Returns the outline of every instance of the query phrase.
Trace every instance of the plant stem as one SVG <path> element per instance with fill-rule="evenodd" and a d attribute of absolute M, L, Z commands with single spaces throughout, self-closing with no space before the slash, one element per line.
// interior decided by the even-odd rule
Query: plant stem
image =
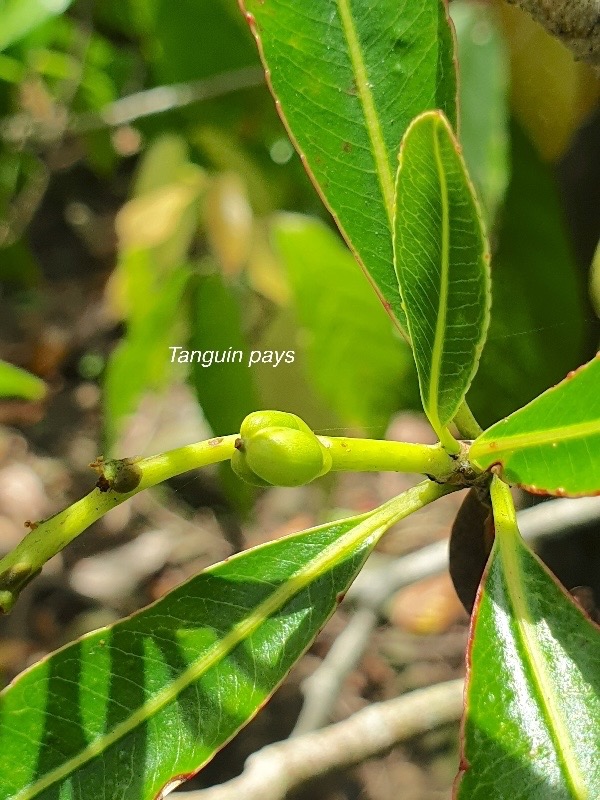
<path fill-rule="evenodd" d="M 229 459 L 233 452 L 237 434 L 189 445 L 151 457 L 107 463 L 107 471 L 112 466 L 121 464 L 132 465 L 139 476 L 139 483 L 132 491 L 120 492 L 112 489 L 101 491 L 98 487 L 71 506 L 52 517 L 36 524 L 13 551 L 0 560 L 0 610 L 6 613 L 11 609 L 24 586 L 40 571 L 44 564 L 93 523 L 110 510 L 139 492 L 164 481 L 180 473 Z"/>
<path fill-rule="evenodd" d="M 413 472 L 431 476 L 438 480 L 446 480 L 456 468 L 456 462 L 445 450 L 441 444 L 429 445 L 355 438 L 318 436 L 319 441 L 332 454 L 332 470 L 343 471 L 384 471 Z"/>
<path fill-rule="evenodd" d="M 446 426 L 439 425 L 439 428 L 434 428 L 438 434 L 441 444 L 447 453 L 455 456 L 459 454 L 461 449 L 460 443 L 454 437 Z"/>
<path fill-rule="evenodd" d="M 490 493 L 492 502 L 494 519 L 494 524 L 497 536 L 506 538 L 520 535 L 517 521 L 517 517 L 513 499 L 508 485 L 494 474 L 490 487 Z"/>
<path fill-rule="evenodd" d="M 458 429 L 462 437 L 466 439 L 476 439 L 483 431 L 483 430 L 473 415 L 466 401 L 463 401 L 453 421 Z"/>
<path fill-rule="evenodd" d="M 234 451 L 238 433 L 189 445 L 147 458 L 99 461 L 94 465 L 101 474 L 97 489 L 56 515 L 34 525 L 31 531 L 12 552 L 0 560 L 0 611 L 7 612 L 11 610 L 20 592 L 41 569 L 45 563 L 103 515 L 135 494 L 183 472 L 230 459 Z M 330 451 L 334 470 L 418 472 L 442 481 L 450 477 L 457 465 L 440 445 L 428 445 L 360 439 L 319 437 L 320 443 Z"/>

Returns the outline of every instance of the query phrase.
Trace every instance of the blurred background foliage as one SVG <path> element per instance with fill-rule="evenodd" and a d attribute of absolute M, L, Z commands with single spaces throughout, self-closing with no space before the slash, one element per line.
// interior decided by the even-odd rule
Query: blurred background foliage
<path fill-rule="evenodd" d="M 299 414 L 317 429 L 382 435 L 395 411 L 418 408 L 418 392 L 410 354 L 333 226 L 287 137 L 264 81 L 254 43 L 234 0 L 1 0 L 0 9 L 0 273 L 4 314 L 19 321 L 0 354 L 56 386 L 71 373 L 101 387 L 104 449 L 118 455 L 131 454 L 132 428 L 143 400 L 185 383 L 195 392 L 207 433 L 231 434 L 250 410 L 272 406 Z M 461 139 L 492 243 L 494 296 L 492 329 L 469 401 L 485 426 L 518 407 L 585 360 L 598 346 L 599 269 L 588 277 L 598 237 L 598 80 L 559 44 L 514 7 L 454 0 L 450 7 L 457 31 L 460 67 Z M 214 365 L 208 368 L 171 362 L 171 345 L 198 350 L 295 351 L 294 364 Z M 81 292 L 62 297 L 54 316 L 80 315 L 77 333 L 33 325 L 47 304 L 48 281 L 77 281 Z M 9 366 L 0 365 L 0 387 L 4 394 L 38 400 L 42 388 L 19 382 Z M 244 494 L 234 477 L 222 473 L 232 495 Z"/>

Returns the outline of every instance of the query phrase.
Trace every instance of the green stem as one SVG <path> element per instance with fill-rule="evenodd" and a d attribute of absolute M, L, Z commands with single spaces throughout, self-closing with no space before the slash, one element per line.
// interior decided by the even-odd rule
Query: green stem
<path fill-rule="evenodd" d="M 365 525 L 373 529 L 375 525 L 380 527 L 382 534 L 394 524 L 443 496 L 457 490 L 457 487 L 446 484 L 439 484 L 429 480 L 425 480 L 385 503 L 373 512 L 369 512 L 365 517 Z"/>
<path fill-rule="evenodd" d="M 466 401 L 463 402 L 453 420 L 460 433 L 461 436 L 466 439 L 475 439 L 484 432 L 472 413 Z"/>
<path fill-rule="evenodd" d="M 507 484 L 495 475 L 494 475 L 491 482 L 490 491 L 494 517 L 494 524 L 497 536 L 504 537 L 503 541 L 519 535 L 516 512 L 510 488 Z"/>
<path fill-rule="evenodd" d="M 71 506 L 48 519 L 38 523 L 13 551 L 0 560 L 0 611 L 9 612 L 22 589 L 40 571 L 44 564 L 93 523 L 113 508 L 144 489 L 154 486 L 180 473 L 230 459 L 237 438 L 237 434 L 189 445 L 151 457 L 106 463 L 106 473 L 122 462 L 127 470 L 132 465 L 138 478 L 137 486 L 131 491 L 119 492 L 112 489 L 102 491 L 97 488 Z"/>
<path fill-rule="evenodd" d="M 41 569 L 43 565 L 92 524 L 113 508 L 144 489 L 154 486 L 180 473 L 230 459 L 235 450 L 238 433 L 190 445 L 146 458 L 100 461 L 96 466 L 101 475 L 97 489 L 49 519 L 39 522 L 12 552 L 0 560 L 0 611 L 9 612 L 20 592 Z M 449 478 L 456 469 L 456 463 L 444 450 L 441 444 L 431 446 L 407 443 L 345 438 L 318 437 L 320 442 L 331 453 L 334 470 L 418 472 L 442 481 Z"/>
<path fill-rule="evenodd" d="M 441 443 L 444 449 L 450 454 L 455 456 L 459 454 L 461 449 L 460 443 L 456 440 L 447 427 L 439 425 L 437 428 L 434 428 L 438 434 Z"/>
<path fill-rule="evenodd" d="M 456 462 L 445 450 L 441 444 L 429 445 L 355 438 L 318 436 L 319 442 L 327 448 L 332 457 L 332 470 L 345 471 L 384 471 L 413 472 L 431 476 L 437 480 L 446 480 L 456 468 Z"/>

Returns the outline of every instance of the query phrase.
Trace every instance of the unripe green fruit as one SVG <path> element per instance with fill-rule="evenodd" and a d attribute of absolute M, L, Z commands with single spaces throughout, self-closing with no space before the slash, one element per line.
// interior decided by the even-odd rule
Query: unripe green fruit
<path fill-rule="evenodd" d="M 308 425 L 299 417 L 294 414 L 286 412 L 265 410 L 254 412 L 248 415 L 242 423 L 240 430 L 240 436 L 245 442 L 257 433 L 267 428 L 285 428 L 302 431 L 314 435 Z"/>
<path fill-rule="evenodd" d="M 234 472 L 240 479 L 249 484 L 262 487 L 270 486 L 271 484 L 261 478 L 252 471 L 246 462 L 246 458 L 245 453 L 236 449 L 231 458 L 231 466 Z"/>
<path fill-rule="evenodd" d="M 259 431 L 244 442 L 244 446 L 247 466 L 257 475 L 272 485 L 293 487 L 306 484 L 328 471 L 331 465 L 331 458 L 313 433 L 293 429 L 289 427 L 270 427 Z"/>

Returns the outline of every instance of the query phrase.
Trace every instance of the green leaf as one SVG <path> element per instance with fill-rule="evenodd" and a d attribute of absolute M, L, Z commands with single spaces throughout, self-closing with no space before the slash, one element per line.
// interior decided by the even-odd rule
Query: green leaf
<path fill-rule="evenodd" d="M 191 365 L 190 379 L 203 412 L 215 435 L 219 435 L 238 432 L 242 421 L 249 413 L 258 409 L 259 405 L 251 370 L 248 366 L 249 350 L 243 333 L 241 309 L 233 287 L 226 286 L 220 276 L 215 273 L 199 277 L 195 282 L 191 308 L 190 349 L 201 353 Z"/>
<path fill-rule="evenodd" d="M 511 134 L 512 176 L 496 234 L 497 242 L 492 259 L 492 285 L 493 307 L 489 331 L 477 374 L 468 396 L 469 404 L 481 424 L 486 427 L 520 408 L 585 360 L 588 324 L 582 311 L 584 292 L 583 273 L 574 260 L 555 182 L 547 166 L 519 127 L 513 124 Z"/>
<path fill-rule="evenodd" d="M 258 41 L 270 84 L 289 131 L 323 199 L 356 256 L 369 275 L 380 295 L 402 326 L 405 322 L 392 263 L 392 226 L 395 164 L 400 139 L 413 117 L 427 109 L 440 108 L 455 122 L 456 83 L 452 40 L 444 4 L 438 0 L 381 0 L 376 6 L 363 0 L 309 0 L 292 4 L 283 0 L 244 0 L 248 19 Z"/>
<path fill-rule="evenodd" d="M 481 469 L 487 469 L 495 464 L 500 464 L 502 476 L 509 482 L 520 484 L 532 492 L 560 495 L 583 495 L 600 493 L 600 353 L 594 359 L 570 374 L 559 384 L 549 389 L 526 406 L 488 429 L 472 444 L 469 457 L 472 463 Z"/>
<path fill-rule="evenodd" d="M 444 493 L 444 488 L 426 481 L 382 507 L 361 517 L 335 522 L 246 551 L 199 574 L 150 607 L 114 625 L 95 632 L 49 656 L 21 675 L 0 697 L 0 796 L 5 800 L 88 800 L 93 797 L 124 800 L 153 800 L 164 787 L 176 785 L 202 767 L 256 713 L 329 618 L 375 543 L 390 525 Z"/>
<path fill-rule="evenodd" d="M 396 192 L 394 259 L 416 363 L 423 405 L 430 422 L 442 440 L 449 436 L 443 430 L 456 414 L 476 371 L 488 326 L 490 301 L 489 254 L 478 208 L 460 151 L 449 124 L 440 111 L 425 113 L 414 120 L 404 136 L 401 147 Z"/>
<path fill-rule="evenodd" d="M 30 32 L 41 25 L 47 20 L 64 12 L 71 4 L 72 0 L 4 0 L 0 5 L 0 51 L 17 42 Z"/>
<path fill-rule="evenodd" d="M 600 630 L 585 616 L 519 536 L 509 489 L 496 478 L 492 491 L 497 537 L 480 592 L 471 631 L 465 717 L 463 731 L 462 775 L 456 793 L 457 800 L 589 800 L 600 796 L 600 737 L 597 730 L 600 717 Z"/>
<path fill-rule="evenodd" d="M 157 136 L 146 150 L 137 170 L 133 185 L 133 196 L 141 196 L 151 193 L 175 183 L 183 177 L 189 163 L 189 151 L 186 141 L 182 136 L 172 133 L 168 133 Z"/>
<path fill-rule="evenodd" d="M 503 39 L 492 10 L 485 5 L 456 0 L 450 5 L 450 13 L 457 34 L 459 73 L 460 140 L 463 150 L 463 154 L 480 201 L 488 228 L 492 228 L 498 210 L 502 203 L 510 175 L 508 116 L 508 61 Z"/>
<path fill-rule="evenodd" d="M 132 279 L 132 286 L 138 286 L 143 301 L 129 321 L 127 332 L 111 355 L 104 378 L 105 437 L 109 448 L 114 445 L 127 416 L 135 412 L 139 401 L 145 392 L 162 388 L 173 369 L 170 361 L 174 332 L 181 321 L 180 309 L 191 270 L 186 266 L 180 267 L 162 279 L 160 289 L 151 285 L 148 276 L 156 273 L 156 266 L 149 251 L 135 251 L 128 254 L 125 260 Z"/>
<path fill-rule="evenodd" d="M 383 431 L 392 413 L 404 404 L 415 385 L 413 361 L 409 347 L 395 333 L 389 318 L 371 290 L 366 279 L 357 269 L 351 254 L 335 234 L 322 223 L 314 219 L 289 214 L 276 217 L 273 226 L 274 242 L 288 273 L 299 324 L 304 332 L 309 370 L 315 384 L 345 424 Z"/>
<path fill-rule="evenodd" d="M 11 397 L 35 401 L 40 400 L 46 395 L 47 387 L 43 380 L 16 366 L 1 360 L 0 361 L 0 398 Z"/>
<path fill-rule="evenodd" d="M 170 0 L 156 0 L 153 18 L 153 33 L 156 56 L 152 65 L 157 83 L 177 83 L 195 80 L 258 63 L 257 55 L 234 0 L 213 0 L 209 3 L 196 0 L 180 0 L 175 4 Z M 199 31 L 202 38 L 202 47 L 198 47 Z"/>

